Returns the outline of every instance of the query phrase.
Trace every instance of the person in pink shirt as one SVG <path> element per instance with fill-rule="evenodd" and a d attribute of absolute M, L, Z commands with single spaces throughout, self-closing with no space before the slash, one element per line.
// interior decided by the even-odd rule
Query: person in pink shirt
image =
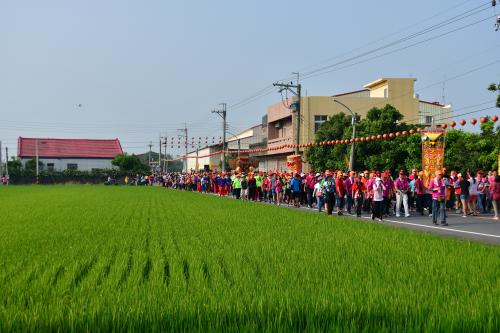
<path fill-rule="evenodd" d="M 376 175 L 376 173 L 373 169 L 370 175 L 370 176 L 366 178 L 366 185 L 367 191 L 365 199 L 365 203 L 366 211 L 370 212 L 372 210 L 373 190 L 373 186 L 375 181 Z"/>
<path fill-rule="evenodd" d="M 355 182 L 356 172 L 354 171 L 350 171 L 349 173 L 349 177 L 345 178 L 344 184 L 346 192 L 346 198 L 347 202 L 346 204 L 347 208 L 347 212 L 351 215 L 351 210 L 354 203 L 353 197 L 352 194 L 352 187 Z"/>
<path fill-rule="evenodd" d="M 384 198 L 383 203 L 383 213 L 388 216 L 390 215 L 390 211 L 391 203 L 392 192 L 394 185 L 392 180 L 390 177 L 390 173 L 387 169 L 382 175 L 382 182 L 384 185 L 384 189 L 383 194 Z"/>
<path fill-rule="evenodd" d="M 273 173 L 269 173 L 269 175 L 265 175 L 264 179 L 262 181 L 261 188 L 262 186 L 263 197 L 263 201 L 267 202 L 268 200 L 269 202 L 270 198 L 269 192 L 271 189 L 270 175 Z"/>
<path fill-rule="evenodd" d="M 433 224 L 437 225 L 438 212 L 439 214 L 440 222 L 442 226 L 447 226 L 445 210 L 445 206 L 446 184 L 442 178 L 443 174 L 442 171 L 436 171 L 436 176 L 430 181 L 429 185 L 429 189 L 432 193 L 432 218 Z"/>
<path fill-rule="evenodd" d="M 398 178 L 394 182 L 393 187 L 394 185 L 394 190 L 396 194 L 396 217 L 400 217 L 401 204 L 403 205 L 405 213 L 405 217 L 410 217 L 408 201 L 409 186 L 409 182 L 405 175 L 403 170 L 400 170 Z"/>
<path fill-rule="evenodd" d="M 495 177 L 491 183 L 489 191 L 490 191 L 491 198 L 492 204 L 494 211 L 494 219 L 497 220 L 499 219 L 500 201 L 500 176 L 496 175 L 495 176 Z"/>
<path fill-rule="evenodd" d="M 424 174 L 423 171 L 420 171 L 416 179 L 415 178 L 414 189 L 416 204 L 416 211 L 421 214 L 419 215 L 424 215 L 424 200 L 425 188 L 423 182 L 423 178 Z"/>

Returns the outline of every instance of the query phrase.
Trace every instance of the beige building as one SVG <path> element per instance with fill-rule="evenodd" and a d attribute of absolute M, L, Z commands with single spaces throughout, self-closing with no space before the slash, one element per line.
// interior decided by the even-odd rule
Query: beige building
<path fill-rule="evenodd" d="M 341 112 L 351 114 L 341 103 L 348 107 L 354 113 L 359 114 L 362 118 L 366 117 L 369 110 L 375 107 L 382 108 L 389 103 L 402 113 L 404 122 L 418 124 L 431 124 L 433 119 L 439 120 L 444 116 L 451 116 L 452 109 L 437 102 L 430 102 L 421 100 L 414 90 L 415 78 L 382 78 L 367 84 L 361 90 L 330 96 L 321 96 L 301 97 L 301 112 L 300 143 L 314 142 L 316 132 L 320 126 L 324 122 L 331 116 Z M 295 143 L 296 117 L 292 117 L 291 111 L 287 106 L 287 102 L 278 102 L 267 109 L 268 148 Z M 282 150 L 270 151 L 265 155 L 260 157 L 261 167 L 266 170 L 286 170 L 286 156 L 293 153 L 293 149 L 287 148 Z"/>

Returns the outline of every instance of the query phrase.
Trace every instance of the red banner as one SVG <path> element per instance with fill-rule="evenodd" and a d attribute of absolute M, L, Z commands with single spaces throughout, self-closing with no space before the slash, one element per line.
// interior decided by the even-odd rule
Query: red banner
<path fill-rule="evenodd" d="M 442 170 L 444 164 L 445 134 L 445 130 L 437 129 L 433 130 L 421 130 L 422 146 L 422 168 L 424 175 L 423 181 L 425 186 L 427 187 L 430 180 L 434 177 L 437 170 Z"/>

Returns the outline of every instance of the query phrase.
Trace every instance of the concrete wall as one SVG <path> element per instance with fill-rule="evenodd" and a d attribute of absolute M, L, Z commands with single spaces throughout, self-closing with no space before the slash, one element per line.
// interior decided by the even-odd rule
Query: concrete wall
<path fill-rule="evenodd" d="M 113 168 L 111 163 L 112 159 L 82 159 L 70 158 L 58 159 L 42 158 L 38 158 L 44 165 L 42 170 L 48 170 L 48 164 L 53 163 L 55 171 L 63 171 L 67 169 L 67 164 L 77 164 L 77 170 L 84 171 L 90 171 L 93 169 L 109 169 Z M 24 167 L 27 161 L 32 160 L 30 159 L 20 159 Z"/>

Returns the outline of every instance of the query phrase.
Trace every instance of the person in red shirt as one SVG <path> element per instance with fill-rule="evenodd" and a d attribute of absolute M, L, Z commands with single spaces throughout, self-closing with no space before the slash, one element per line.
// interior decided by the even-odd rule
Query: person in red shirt
<path fill-rule="evenodd" d="M 354 184 L 352 186 L 352 197 L 354 201 L 356 208 L 356 215 L 357 217 L 361 217 L 361 213 L 363 205 L 364 195 L 366 191 L 366 186 L 361 180 L 360 176 L 358 174 L 355 178 Z"/>
<path fill-rule="evenodd" d="M 314 193 L 314 187 L 316 183 L 317 176 L 320 174 L 316 175 L 315 176 L 314 170 L 310 170 L 309 174 L 306 176 L 305 181 L 305 189 L 307 192 L 307 203 L 309 208 L 312 208 L 313 202 L 315 198 Z"/>
<path fill-rule="evenodd" d="M 339 215 L 343 215 L 342 211 L 344 207 L 345 198 L 345 186 L 344 181 L 343 174 L 341 171 L 337 171 L 337 176 L 335 180 L 336 189 L 337 201 L 337 214 Z"/>

